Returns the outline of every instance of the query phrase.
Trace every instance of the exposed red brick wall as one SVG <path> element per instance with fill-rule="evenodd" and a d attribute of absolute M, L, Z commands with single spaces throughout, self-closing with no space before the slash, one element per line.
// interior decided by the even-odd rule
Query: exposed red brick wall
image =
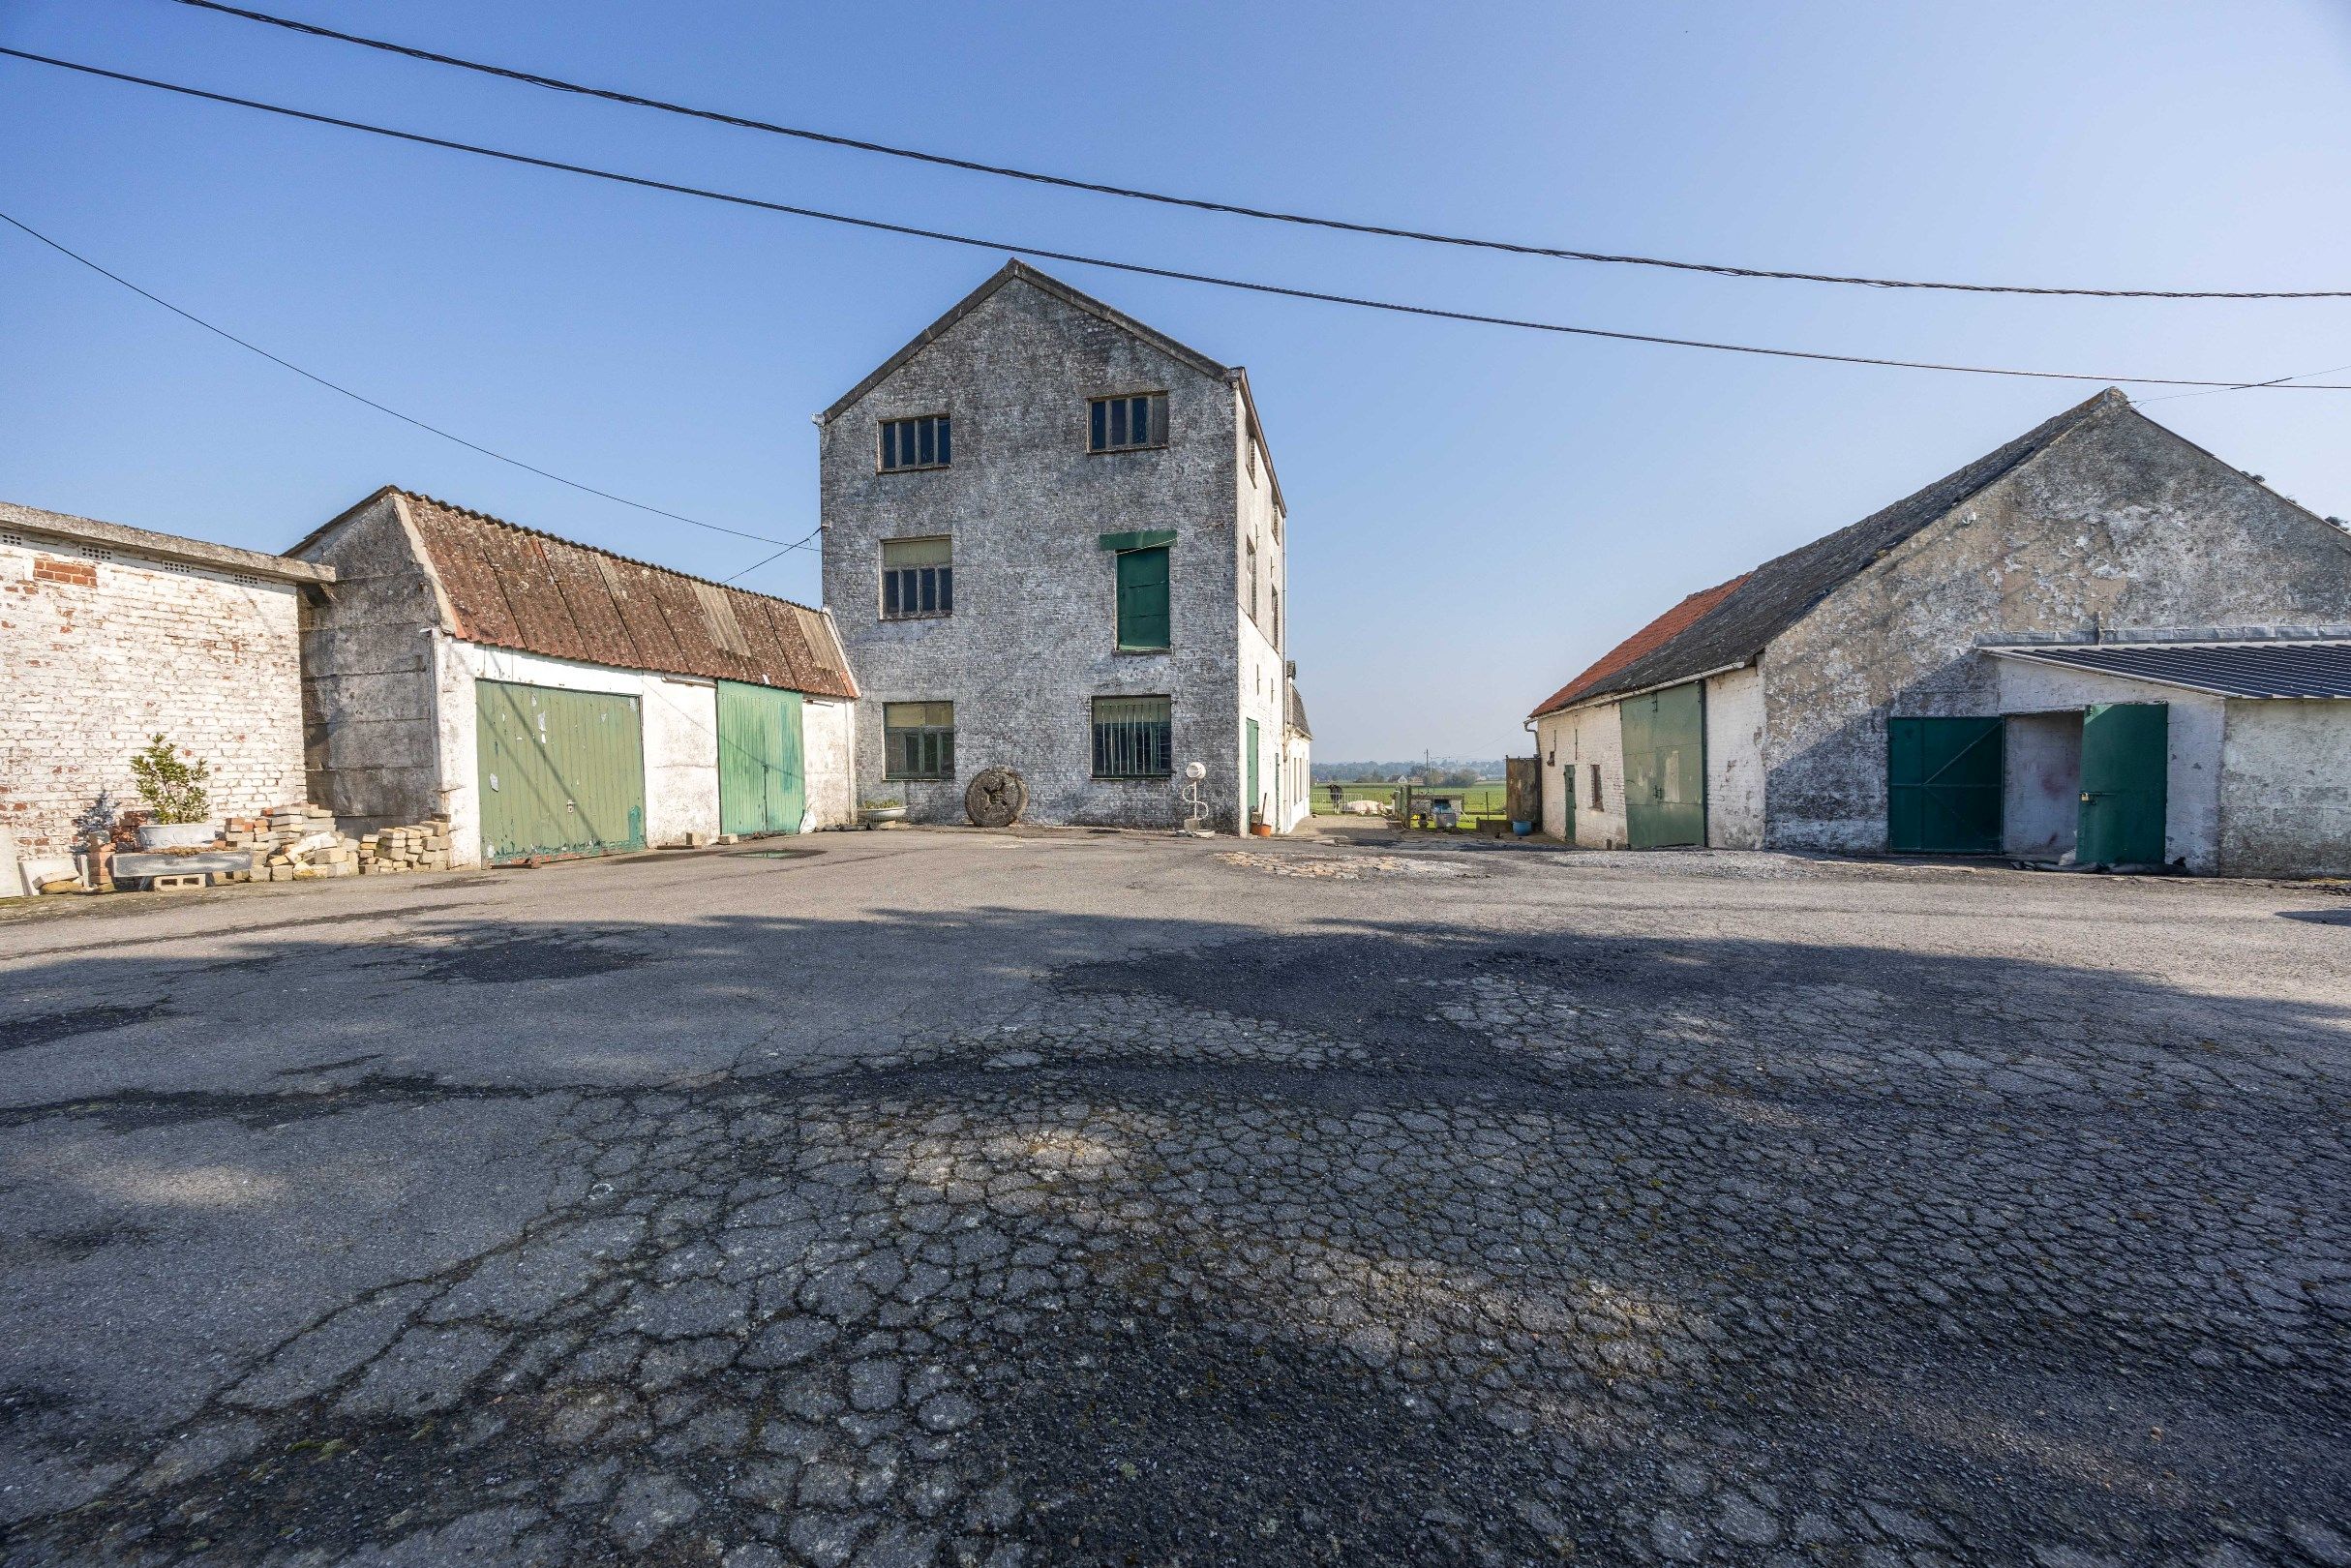
<path fill-rule="evenodd" d="M 90 588 L 97 587 L 97 570 L 94 563 L 62 559 L 38 555 L 33 560 L 33 578 L 37 581 L 45 581 Z"/>

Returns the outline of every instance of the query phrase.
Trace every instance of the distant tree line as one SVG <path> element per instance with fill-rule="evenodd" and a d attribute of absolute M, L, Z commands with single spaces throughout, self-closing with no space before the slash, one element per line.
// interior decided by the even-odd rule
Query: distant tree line
<path fill-rule="evenodd" d="M 1317 762 L 1312 765 L 1312 777 L 1316 783 L 1398 783 L 1407 779 L 1439 787 L 1461 787 L 1501 777 L 1504 771 L 1501 760 L 1445 759 L 1432 764 L 1419 761 L 1392 762 Z"/>

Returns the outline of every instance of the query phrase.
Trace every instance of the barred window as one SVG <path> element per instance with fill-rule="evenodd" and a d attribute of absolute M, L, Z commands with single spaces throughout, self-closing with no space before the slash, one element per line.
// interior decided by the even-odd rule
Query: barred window
<path fill-rule="evenodd" d="M 1096 698 L 1093 702 L 1093 770 L 1095 777 L 1111 778 L 1165 777 L 1172 775 L 1171 701 L 1168 697 Z"/>
<path fill-rule="evenodd" d="M 943 414 L 884 421 L 880 428 L 879 468 L 884 471 L 949 467 L 951 460 L 949 416 Z"/>
<path fill-rule="evenodd" d="M 1166 395 L 1156 393 L 1114 397 L 1092 400 L 1090 411 L 1089 450 L 1100 452 L 1163 445 L 1166 441 Z"/>
<path fill-rule="evenodd" d="M 882 541 L 882 618 L 904 618 L 950 615 L 952 611 L 951 539 L 945 537 Z"/>
<path fill-rule="evenodd" d="M 885 703 L 884 707 L 885 774 L 890 780 L 950 780 L 955 774 L 953 704 L 949 702 Z"/>

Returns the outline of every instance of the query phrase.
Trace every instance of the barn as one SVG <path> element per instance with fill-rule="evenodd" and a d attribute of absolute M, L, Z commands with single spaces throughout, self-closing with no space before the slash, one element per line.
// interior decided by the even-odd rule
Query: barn
<path fill-rule="evenodd" d="M 302 709 L 309 792 L 352 831 L 446 816 L 457 865 L 623 852 L 736 834 L 794 833 L 854 819 L 851 751 L 856 687 L 826 612 L 641 562 L 405 490 L 384 487 L 301 541 L 288 555 L 334 567 L 336 582 L 302 617 Z"/>
<path fill-rule="evenodd" d="M 2226 875 L 2351 871 L 2351 535 L 2154 421 L 2111 388 L 1876 514 L 1680 601 L 1534 708 L 1547 830 L 1591 848 L 1709 847 L 2002 855 L 2061 864 L 2157 865 Z"/>

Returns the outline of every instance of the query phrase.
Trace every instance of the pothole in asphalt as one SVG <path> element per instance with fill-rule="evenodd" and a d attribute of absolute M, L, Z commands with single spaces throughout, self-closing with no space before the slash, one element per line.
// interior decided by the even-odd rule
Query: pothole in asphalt
<path fill-rule="evenodd" d="M 81 1035 L 114 1030 L 170 1015 L 174 1009 L 167 999 L 144 1004 L 93 1006 L 0 1021 L 0 1052 L 28 1048 Z"/>
<path fill-rule="evenodd" d="M 582 979 L 639 966 L 651 961 L 651 954 L 592 940 L 524 936 L 442 950 L 415 968 L 406 979 L 485 984 Z"/>

